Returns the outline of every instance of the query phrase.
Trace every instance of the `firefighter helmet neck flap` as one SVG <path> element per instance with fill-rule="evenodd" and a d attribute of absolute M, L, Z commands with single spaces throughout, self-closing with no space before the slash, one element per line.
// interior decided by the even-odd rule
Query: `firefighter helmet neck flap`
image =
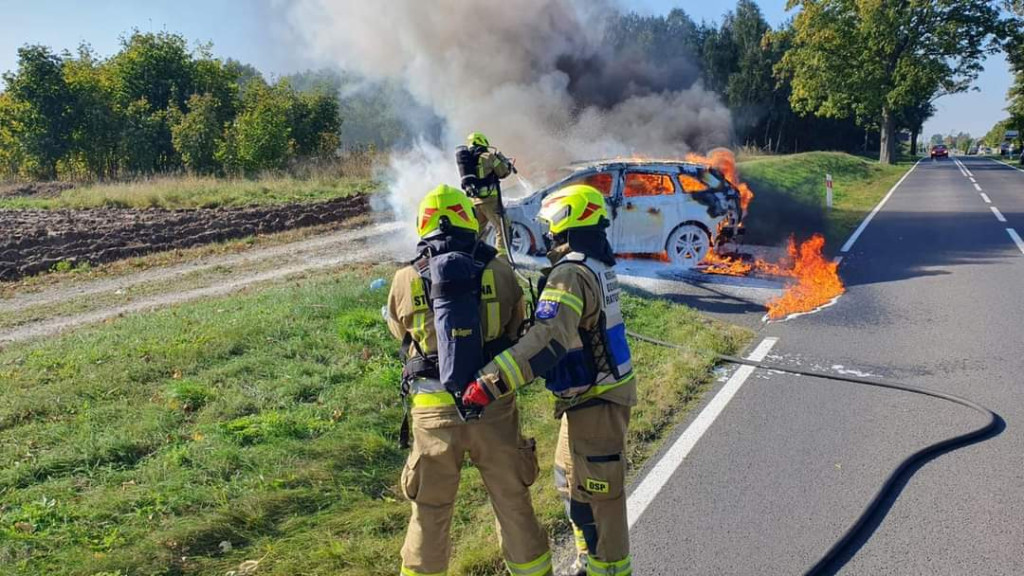
<path fill-rule="evenodd" d="M 537 219 L 548 228 L 543 238 L 549 251 L 567 244 L 572 251 L 578 252 L 605 263 L 610 266 L 615 266 L 614 252 L 607 240 L 605 230 L 609 224 L 608 214 L 603 195 L 596 189 L 587 185 L 570 185 L 555 192 L 544 199 Z"/>

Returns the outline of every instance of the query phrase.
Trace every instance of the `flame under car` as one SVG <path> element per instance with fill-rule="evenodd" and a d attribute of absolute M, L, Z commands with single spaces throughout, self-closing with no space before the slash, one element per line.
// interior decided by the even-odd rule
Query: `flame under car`
<path fill-rule="evenodd" d="M 509 249 L 516 255 L 539 255 L 544 253 L 543 229 L 536 219 L 544 197 L 565 186 L 573 184 L 589 184 L 604 194 L 611 221 L 608 237 L 616 254 L 638 254 L 664 258 L 678 266 L 691 268 L 702 262 L 714 246 L 739 239 L 743 232 L 740 194 L 718 170 L 701 164 L 677 161 L 615 160 L 574 165 L 568 168 L 570 173 L 549 186 L 523 198 L 505 201 L 509 238 Z"/>

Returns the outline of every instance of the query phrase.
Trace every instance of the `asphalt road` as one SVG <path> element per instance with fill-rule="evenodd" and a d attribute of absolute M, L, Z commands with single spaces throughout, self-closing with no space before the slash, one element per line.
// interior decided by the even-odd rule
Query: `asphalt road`
<path fill-rule="evenodd" d="M 840 574 L 1024 575 L 1024 242 L 1018 247 L 1007 228 L 1024 235 L 1024 173 L 984 159 L 963 159 L 964 169 L 954 160 L 920 163 L 890 198 L 846 255 L 841 272 L 849 292 L 834 306 L 810 316 L 761 328 L 755 346 L 765 338 L 777 338 L 767 360 L 811 369 L 868 374 L 963 395 L 995 410 L 1005 421 L 1005 429 L 992 439 L 945 455 L 924 465 L 908 482 L 869 538 L 841 570 Z M 667 479 L 631 528 L 636 574 L 701 575 L 784 575 L 804 573 L 857 517 L 893 468 L 918 448 L 981 423 L 976 413 L 942 401 L 853 385 L 756 370 L 737 389 L 734 381 L 709 395 L 709 413 L 722 406 L 724 390 L 735 394 L 695 443 L 693 430 L 709 419 L 696 413 L 676 433 L 684 439 L 666 447 L 667 459 L 654 459 L 635 484 L 630 504 L 633 517 L 643 489 L 658 488 L 659 469 Z M 760 311 L 718 304 L 716 313 L 737 323 L 756 324 Z M 681 445 L 691 447 L 680 459 Z"/>

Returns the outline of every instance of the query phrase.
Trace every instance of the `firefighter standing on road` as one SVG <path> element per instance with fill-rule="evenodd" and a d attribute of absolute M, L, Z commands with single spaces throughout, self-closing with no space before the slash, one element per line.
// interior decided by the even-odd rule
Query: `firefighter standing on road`
<path fill-rule="evenodd" d="M 631 574 L 625 487 L 625 446 L 631 406 L 636 405 L 636 385 L 619 302 L 619 285 L 613 268 L 615 260 L 604 231 L 609 222 L 602 194 L 588 185 L 572 185 L 544 198 L 538 219 L 547 226 L 548 257 L 553 264 L 546 277 L 536 309 L 537 322 L 521 340 L 485 366 L 465 390 L 463 401 L 471 405 L 492 405 L 512 395 L 516 389 L 542 375 L 556 398 L 556 416 L 562 420 L 555 460 L 555 479 L 574 529 L 578 554 L 574 574 Z"/>
<path fill-rule="evenodd" d="M 458 148 L 456 152 L 456 159 L 462 179 L 462 188 L 473 200 L 477 219 L 480 223 L 481 235 L 489 222 L 494 228 L 496 233 L 494 245 L 500 254 L 506 254 L 506 238 L 507 232 L 504 228 L 502 218 L 503 209 L 500 188 L 500 180 L 510 175 L 514 170 L 513 162 L 496 149 L 491 147 L 485 134 L 474 132 L 467 136 L 467 144 Z"/>
<path fill-rule="evenodd" d="M 403 392 L 411 410 L 412 449 L 401 477 L 402 491 L 411 502 L 413 511 L 403 549 L 402 576 L 432 576 L 446 573 L 450 554 L 450 526 L 463 463 L 467 454 L 479 470 L 495 512 L 500 543 L 509 573 L 518 576 L 550 576 L 552 568 L 547 536 L 534 515 L 529 488 L 539 474 L 534 440 L 522 437 L 518 410 L 513 395 L 495 401 L 478 419 L 458 400 L 463 386 L 486 361 L 515 342 L 524 319 L 524 298 L 510 265 L 495 256 L 495 250 L 478 240 L 479 226 L 468 198 L 458 189 L 441 184 L 425 197 L 418 210 L 419 257 L 395 274 L 385 314 L 392 334 L 402 341 L 403 355 L 407 358 L 403 372 Z M 461 377 L 455 393 L 447 381 Z M 408 420 L 403 425 L 403 444 L 408 441 Z"/>

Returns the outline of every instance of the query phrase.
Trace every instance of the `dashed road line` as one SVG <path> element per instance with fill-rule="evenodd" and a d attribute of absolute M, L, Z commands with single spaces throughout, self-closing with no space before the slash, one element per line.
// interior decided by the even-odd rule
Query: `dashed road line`
<path fill-rule="evenodd" d="M 977 184 L 977 182 L 974 177 L 969 177 L 969 178 L 972 183 Z"/>
<path fill-rule="evenodd" d="M 982 190 L 982 188 L 976 183 L 975 182 L 974 186 L 977 191 L 981 192 Z"/>
<path fill-rule="evenodd" d="M 990 209 L 993 213 L 999 222 L 1004 223 L 1008 221 L 1006 219 L 996 206 L 990 206 Z"/>
<path fill-rule="evenodd" d="M 1024 239 L 1017 233 L 1015 229 L 1011 228 L 1007 228 L 1006 231 L 1021 252 L 1024 255 Z"/>
<path fill-rule="evenodd" d="M 915 163 L 891 189 L 861 223 L 858 227 L 841 248 L 839 252 L 844 253 L 849 251 L 874 217 L 882 208 L 897 189 L 925 158 L 922 158 Z"/>
<path fill-rule="evenodd" d="M 989 204 L 991 204 L 991 200 L 987 194 L 981 191 L 980 195 L 985 202 Z"/>
<path fill-rule="evenodd" d="M 629 496 L 627 503 L 628 526 L 632 528 L 668 481 L 696 444 L 754 371 L 755 367 L 742 365 L 732 376 L 722 388 L 658 461 Z M 751 354 L 746 358 L 759 362 L 765 358 L 779 339 L 775 337 L 768 337 L 761 341 Z"/>

